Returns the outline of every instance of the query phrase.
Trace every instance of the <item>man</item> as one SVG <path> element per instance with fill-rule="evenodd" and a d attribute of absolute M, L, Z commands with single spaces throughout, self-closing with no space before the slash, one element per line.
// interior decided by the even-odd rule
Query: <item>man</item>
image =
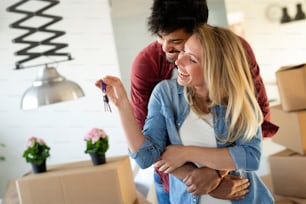
<path fill-rule="evenodd" d="M 152 91 L 156 84 L 165 79 L 175 77 L 175 61 L 180 53 L 183 49 L 185 41 L 190 37 L 195 27 L 203 23 L 207 23 L 208 15 L 208 9 L 206 0 L 154 0 L 150 17 L 148 19 L 148 28 L 151 33 L 157 35 L 158 40 L 150 44 L 141 51 L 136 57 L 133 63 L 131 73 L 131 99 L 135 116 L 140 127 L 143 128 L 147 113 L 147 105 Z M 185 171 L 190 171 L 188 191 L 194 194 L 209 194 L 217 198 L 226 199 L 238 199 L 243 197 L 247 192 L 248 182 L 235 177 L 227 176 L 221 182 L 214 169 L 202 168 L 196 169 L 195 167 L 186 165 Z M 265 118 L 262 128 L 264 137 L 270 137 L 276 133 L 278 127 L 270 123 L 270 113 L 269 104 L 264 85 L 259 72 L 259 68 L 252 50 L 248 43 L 245 40 L 241 39 L 247 53 L 252 70 L 251 70 L 257 94 L 257 99 Z M 169 186 L 168 181 L 168 176 L 161 173 L 156 169 L 154 177 L 156 190 L 159 203 L 165 204 L 170 202 L 167 194 Z"/>

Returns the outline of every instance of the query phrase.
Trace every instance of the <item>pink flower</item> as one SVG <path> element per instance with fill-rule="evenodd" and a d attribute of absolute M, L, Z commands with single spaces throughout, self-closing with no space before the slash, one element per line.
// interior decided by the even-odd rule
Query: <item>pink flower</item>
<path fill-rule="evenodd" d="M 34 137 L 30 137 L 27 141 L 27 147 L 33 147 L 36 140 L 36 138 Z"/>
<path fill-rule="evenodd" d="M 97 128 L 92 128 L 84 137 L 85 142 L 86 140 L 86 148 L 85 153 L 90 153 L 105 154 L 109 147 L 108 137 L 104 130 L 102 129 Z"/>
<path fill-rule="evenodd" d="M 27 142 L 27 147 L 33 147 L 35 143 L 36 142 L 42 145 L 45 145 L 46 144 L 44 140 L 40 138 L 34 137 L 33 136 L 29 138 Z"/>
<path fill-rule="evenodd" d="M 92 128 L 90 132 L 85 135 L 84 140 L 87 141 L 91 140 L 93 144 L 99 140 L 100 138 L 104 139 L 107 138 L 107 135 L 103 129 L 96 128 Z"/>
<path fill-rule="evenodd" d="M 46 144 L 44 140 L 40 138 L 36 138 L 36 142 L 37 142 L 42 145 Z"/>
<path fill-rule="evenodd" d="M 31 136 L 33 137 L 29 137 L 27 141 L 27 149 L 24 151 L 23 156 L 26 160 L 28 162 L 36 164 L 41 164 L 50 156 L 49 149 L 50 151 L 50 147 L 46 145 L 45 141 L 43 139 L 35 137 Z"/>

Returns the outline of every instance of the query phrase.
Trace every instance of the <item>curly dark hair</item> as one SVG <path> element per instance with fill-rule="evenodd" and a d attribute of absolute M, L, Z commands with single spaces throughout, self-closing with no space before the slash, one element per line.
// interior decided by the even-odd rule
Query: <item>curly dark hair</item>
<path fill-rule="evenodd" d="M 148 30 L 154 34 L 159 34 L 160 32 L 165 33 L 170 33 L 178 29 L 184 29 L 188 33 L 192 33 L 195 27 L 196 27 L 200 24 L 207 23 L 208 15 L 208 8 L 206 0 L 154 0 L 153 4 L 151 8 L 151 16 L 148 17 Z"/>

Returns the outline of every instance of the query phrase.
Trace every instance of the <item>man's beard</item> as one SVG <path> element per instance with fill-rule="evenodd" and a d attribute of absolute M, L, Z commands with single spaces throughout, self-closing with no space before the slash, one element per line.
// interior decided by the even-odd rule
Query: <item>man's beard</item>
<path fill-rule="evenodd" d="M 168 56 L 167 52 L 166 55 L 166 57 L 167 61 L 171 63 L 175 63 L 175 61 L 176 61 L 178 57 L 179 51 L 173 51 L 168 53 L 172 56 Z M 176 56 L 175 57 L 171 54 L 175 54 Z"/>

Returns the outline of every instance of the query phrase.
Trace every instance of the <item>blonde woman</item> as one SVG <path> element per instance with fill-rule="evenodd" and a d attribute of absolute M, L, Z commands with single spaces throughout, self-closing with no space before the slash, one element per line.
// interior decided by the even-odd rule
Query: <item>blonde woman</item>
<path fill-rule="evenodd" d="M 254 171 L 258 169 L 262 153 L 261 146 L 262 140 L 261 125 L 263 117 L 254 92 L 254 88 L 249 66 L 245 56 L 244 50 L 237 36 L 228 30 L 207 25 L 201 25 L 187 41 L 176 62 L 178 69 L 178 79 L 163 81 L 157 85 L 151 96 L 148 108 L 148 114 L 143 131 L 139 129 L 134 116 L 132 108 L 121 81 L 117 77 L 107 76 L 102 79 L 107 85 L 107 93 L 113 103 L 117 106 L 129 147 L 130 156 L 135 159 L 140 167 L 147 168 L 153 164 L 161 170 L 170 174 L 170 200 L 172 204 L 183 203 L 214 203 L 223 204 L 234 203 L 257 204 L 273 204 L 273 197 Z M 192 163 L 198 166 L 205 166 L 216 170 L 220 175 L 220 181 L 224 175 L 219 172 L 226 172 L 244 177 L 250 181 L 249 191 L 242 200 L 224 200 L 213 198 L 209 194 L 199 196 L 193 193 L 192 181 L 188 179 L 189 171 L 180 167 L 186 163 Z M 100 79 L 95 85 L 100 85 Z"/>

